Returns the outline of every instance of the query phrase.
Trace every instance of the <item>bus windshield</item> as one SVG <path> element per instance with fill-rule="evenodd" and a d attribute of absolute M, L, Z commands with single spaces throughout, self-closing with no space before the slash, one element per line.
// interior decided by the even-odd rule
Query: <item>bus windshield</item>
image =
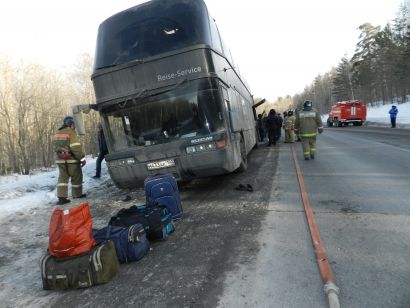
<path fill-rule="evenodd" d="M 161 0 L 159 1 L 151 1 L 150 6 L 142 5 L 128 9 L 113 16 L 102 23 L 99 28 L 96 47 L 95 64 L 95 69 L 107 67 L 142 59 L 162 53 L 197 44 L 209 44 L 211 42 L 207 17 L 203 1 L 178 2 L 166 1 Z"/>
<path fill-rule="evenodd" d="M 103 109 L 102 113 L 109 129 L 108 140 L 114 151 L 119 151 L 137 147 L 150 146 L 157 144 L 166 143 L 176 140 L 208 135 L 212 133 L 224 130 L 224 124 L 221 104 L 220 91 L 213 89 L 195 91 L 192 87 L 190 91 L 183 93 L 178 93 L 175 91 L 171 91 L 159 96 L 149 97 L 140 102 L 136 102 L 131 106 L 122 108 L 118 105 Z"/>

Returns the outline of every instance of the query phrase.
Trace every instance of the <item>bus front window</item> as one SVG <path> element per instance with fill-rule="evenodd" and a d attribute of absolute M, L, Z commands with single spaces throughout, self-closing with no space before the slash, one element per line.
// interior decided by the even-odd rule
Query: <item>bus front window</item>
<path fill-rule="evenodd" d="M 217 90 L 204 90 L 202 91 L 174 96 L 168 93 L 162 97 L 148 99 L 133 106 L 122 109 L 113 107 L 103 113 L 107 120 L 110 132 L 109 137 L 109 141 L 116 152 L 130 148 L 144 146 L 151 146 L 157 144 L 170 142 L 175 140 L 200 136 L 204 136 L 224 129 L 224 125 L 221 108 L 220 95 Z"/>

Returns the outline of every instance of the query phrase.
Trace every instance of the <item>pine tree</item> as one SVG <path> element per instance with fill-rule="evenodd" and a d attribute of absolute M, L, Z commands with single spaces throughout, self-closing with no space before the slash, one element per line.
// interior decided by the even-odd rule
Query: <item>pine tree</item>
<path fill-rule="evenodd" d="M 376 39 L 380 30 L 380 26 L 374 26 L 369 23 L 365 23 L 358 28 L 361 32 L 359 37 L 359 41 L 356 46 L 356 51 L 352 59 L 353 67 L 353 85 L 358 88 L 360 96 L 366 101 L 376 100 L 377 96 L 375 92 L 375 52 L 377 48 Z"/>
<path fill-rule="evenodd" d="M 341 59 L 341 61 L 335 70 L 335 74 L 333 75 L 332 82 L 332 93 L 337 101 L 350 100 L 354 100 L 355 98 L 352 82 L 352 78 L 351 73 L 352 66 L 348 59 L 347 60 L 346 56 Z"/>

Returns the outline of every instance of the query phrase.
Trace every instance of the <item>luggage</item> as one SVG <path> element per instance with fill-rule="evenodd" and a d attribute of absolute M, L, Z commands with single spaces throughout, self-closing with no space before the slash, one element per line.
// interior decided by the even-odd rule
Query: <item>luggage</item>
<path fill-rule="evenodd" d="M 119 271 L 119 264 L 115 249 L 115 244 L 111 241 L 106 241 L 100 245 L 96 246 L 90 251 L 80 255 L 69 257 L 57 258 L 48 254 L 42 257 L 40 262 L 43 285 L 43 290 L 59 290 L 83 288 L 91 287 L 91 286 L 105 283 L 111 280 L 115 274 Z"/>
<path fill-rule="evenodd" d="M 110 225 L 102 229 L 93 231 L 93 236 L 97 244 L 99 244 L 107 240 L 111 240 L 114 242 L 118 259 L 120 263 L 124 263 L 141 260 L 148 251 L 150 247 L 148 240 L 147 241 L 145 230 L 142 224 L 136 224 L 129 227 L 125 227 L 115 226 Z"/>
<path fill-rule="evenodd" d="M 183 211 L 180 199 L 180 197 L 176 180 L 171 174 L 165 174 L 146 178 L 144 182 L 144 186 L 146 197 L 146 204 L 152 204 L 157 203 L 166 206 L 171 213 L 173 219 L 179 219 L 182 217 Z"/>
<path fill-rule="evenodd" d="M 149 240 L 166 240 L 169 234 L 174 231 L 174 226 L 171 215 L 167 208 L 163 206 L 153 205 L 134 205 L 125 209 L 121 209 L 116 215 L 112 216 L 108 225 L 127 227 L 138 223 L 143 225 Z"/>
<path fill-rule="evenodd" d="M 64 257 L 77 255 L 88 251 L 96 244 L 92 236 L 92 220 L 89 208 L 88 203 L 83 203 L 74 208 L 65 210 L 60 208 L 55 208 L 51 216 L 49 231 L 49 245 L 48 250 L 51 255 L 58 257 Z"/>

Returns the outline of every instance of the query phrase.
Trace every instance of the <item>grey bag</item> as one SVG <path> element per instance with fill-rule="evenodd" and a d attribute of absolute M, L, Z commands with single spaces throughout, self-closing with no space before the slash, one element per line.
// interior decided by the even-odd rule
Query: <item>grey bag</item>
<path fill-rule="evenodd" d="M 110 281 L 119 270 L 119 264 L 114 243 L 111 241 L 106 241 L 92 249 L 88 252 L 80 255 L 60 258 L 57 258 L 48 254 L 42 257 L 40 262 L 43 285 L 43 290 L 59 290 L 85 288 L 104 283 Z"/>

